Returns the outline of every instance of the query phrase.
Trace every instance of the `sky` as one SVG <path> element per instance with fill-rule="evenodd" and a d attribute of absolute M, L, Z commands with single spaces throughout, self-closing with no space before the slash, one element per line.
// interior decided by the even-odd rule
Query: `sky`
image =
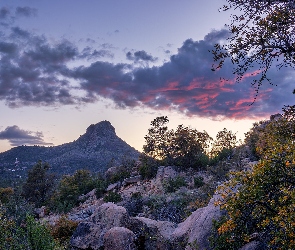
<path fill-rule="evenodd" d="M 225 43 L 228 35 L 225 24 L 230 23 L 230 13 L 219 11 L 225 2 L 224 0 L 203 1 L 199 0 L 151 0 L 147 1 L 133 0 L 53 0 L 49 1 L 31 0 L 0 0 L 0 153 L 16 146 L 26 145 L 54 146 L 73 141 L 86 132 L 88 126 L 104 120 L 110 121 L 115 128 L 117 135 L 140 152 L 151 121 L 159 116 L 168 116 L 169 121 L 168 127 L 173 129 L 182 124 L 201 131 L 206 130 L 212 138 L 225 127 L 235 133 L 242 139 L 254 122 L 266 119 L 272 114 L 280 112 L 283 106 L 294 104 L 294 70 L 288 68 L 280 70 L 272 67 L 269 74 L 276 87 L 264 83 L 254 103 L 255 91 L 251 84 L 253 77 L 250 73 L 237 83 L 231 62 L 226 62 L 222 70 L 212 71 L 213 57 L 211 51 L 215 43 Z"/>

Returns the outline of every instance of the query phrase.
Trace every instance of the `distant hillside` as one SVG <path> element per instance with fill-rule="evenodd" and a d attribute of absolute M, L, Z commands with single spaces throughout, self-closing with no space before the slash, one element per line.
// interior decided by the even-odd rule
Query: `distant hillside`
<path fill-rule="evenodd" d="M 110 163 L 120 164 L 123 159 L 137 159 L 140 153 L 117 136 L 114 128 L 109 121 L 103 121 L 96 124 L 92 124 L 87 128 L 86 133 L 81 136 L 75 141 L 58 146 L 49 147 L 39 146 L 19 146 L 0 154 L 0 169 L 3 174 L 10 172 L 21 175 L 24 169 L 31 167 L 39 160 L 49 163 L 52 168 L 52 171 L 61 174 L 69 174 L 74 173 L 75 170 L 83 168 L 88 169 L 94 172 L 105 170 Z M 19 162 L 18 166 L 14 166 L 14 164 L 16 157 Z"/>

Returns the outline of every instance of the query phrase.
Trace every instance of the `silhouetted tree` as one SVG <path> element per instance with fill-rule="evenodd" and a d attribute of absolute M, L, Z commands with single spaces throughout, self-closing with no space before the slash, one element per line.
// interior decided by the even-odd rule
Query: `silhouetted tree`
<path fill-rule="evenodd" d="M 158 117 L 151 122 L 152 127 L 148 131 L 148 135 L 145 136 L 146 143 L 143 147 L 143 150 L 146 155 L 152 157 L 157 160 L 159 160 L 164 164 L 171 164 L 179 166 L 188 167 L 201 167 L 206 165 L 208 161 L 208 156 L 205 154 L 209 147 L 211 138 L 206 131 L 200 132 L 195 129 L 179 125 L 176 130 L 169 130 L 166 125 L 169 121 L 166 115 L 161 117 Z"/>
<path fill-rule="evenodd" d="M 256 77 L 252 84 L 256 87 L 257 94 L 263 81 L 267 81 L 272 84 L 270 79 L 267 75 L 268 70 L 275 64 L 278 68 L 287 67 L 285 66 L 294 68 L 295 64 L 295 4 L 293 0 L 226 0 L 227 4 L 220 9 L 224 11 L 230 10 L 234 10 L 238 13 L 231 16 L 231 22 L 228 26 L 230 35 L 226 43 L 222 45 L 216 44 L 213 52 L 214 60 L 219 63 L 214 66 L 213 70 L 223 67 L 225 59 L 230 58 L 232 62 L 236 66 L 233 72 L 237 77 L 238 82 L 248 72 Z M 253 69 L 257 71 L 253 73 Z"/>
<path fill-rule="evenodd" d="M 48 173 L 49 168 L 50 168 L 49 164 L 45 163 L 42 163 L 42 161 L 40 161 L 28 171 L 28 175 L 27 179 L 24 184 L 23 187 L 22 195 L 29 201 L 35 203 L 35 206 L 38 207 L 44 205 L 47 198 L 48 198 L 52 191 L 54 184 L 54 175 Z"/>

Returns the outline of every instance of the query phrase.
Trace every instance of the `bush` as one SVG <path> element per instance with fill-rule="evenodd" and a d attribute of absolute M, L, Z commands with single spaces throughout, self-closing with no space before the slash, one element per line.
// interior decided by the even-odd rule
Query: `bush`
<path fill-rule="evenodd" d="M 137 192 L 132 194 L 130 199 L 124 206 L 126 209 L 129 215 L 133 217 L 138 215 L 139 213 L 143 212 L 143 199 L 140 193 Z"/>
<path fill-rule="evenodd" d="M 10 199 L 14 193 L 14 189 L 10 187 L 6 187 L 8 188 L 0 188 L 0 202 L 3 203 L 8 203 Z"/>
<path fill-rule="evenodd" d="M 140 167 L 139 168 L 139 173 L 142 177 L 142 179 L 151 179 L 155 177 L 157 173 L 158 167 L 158 161 L 144 154 L 141 154 L 139 158 L 141 163 Z"/>
<path fill-rule="evenodd" d="M 35 220 L 32 216 L 28 215 L 26 220 L 26 224 L 29 242 L 32 250 L 54 250 L 55 245 L 54 240 L 50 233 L 49 229 L 47 226 L 35 221 Z"/>
<path fill-rule="evenodd" d="M 188 197 L 184 197 L 178 198 L 169 202 L 165 201 L 164 197 L 158 196 L 154 196 L 144 203 L 149 207 L 151 220 L 152 219 L 162 221 L 169 221 L 175 223 L 179 223 L 183 221 L 188 215 L 189 211 L 187 209 L 187 204 L 188 206 L 190 200 Z"/>
<path fill-rule="evenodd" d="M 66 215 L 62 215 L 64 216 L 61 216 L 54 226 L 51 227 L 51 234 L 58 243 L 59 241 L 59 244 L 65 247 L 68 247 L 70 238 L 77 227 L 79 223 L 68 219 Z"/>
<path fill-rule="evenodd" d="M 95 194 L 97 199 L 101 198 L 105 192 L 107 186 L 107 182 L 105 180 L 98 178 L 95 182 Z"/>
<path fill-rule="evenodd" d="M 33 216 L 27 215 L 25 220 L 19 225 L 13 218 L 9 218 L 5 213 L 5 209 L 1 208 L 0 215 L 0 249 L 19 250 L 53 250 L 55 246 L 55 243 L 52 236 L 50 235 L 48 227 L 34 220 Z"/>
<path fill-rule="evenodd" d="M 204 182 L 204 178 L 200 176 L 196 177 L 194 177 L 194 187 L 197 188 L 202 187 L 205 183 Z"/>
<path fill-rule="evenodd" d="M 264 126 L 263 133 L 259 133 L 259 138 L 257 142 L 257 151 L 262 157 L 258 164 L 253 167 L 252 171 L 244 171 L 232 173 L 233 178 L 220 188 L 224 199 L 220 203 L 222 209 L 226 209 L 228 216 L 224 222 L 218 228 L 218 237 L 226 239 L 221 243 L 228 249 L 238 249 L 249 241 L 254 233 L 263 236 L 259 239 L 270 249 L 283 249 L 281 250 L 295 249 L 294 233 L 295 221 L 295 193 L 294 189 L 295 177 L 295 146 L 294 142 L 295 128 L 295 106 L 284 108 L 284 114 L 278 119 L 272 120 Z"/>
<path fill-rule="evenodd" d="M 60 212 L 67 212 L 80 203 L 78 199 L 80 195 L 85 194 L 97 187 L 97 195 L 101 195 L 105 186 L 105 182 L 99 178 L 91 175 L 90 171 L 84 170 L 77 170 L 74 175 L 70 176 L 70 175 L 63 176 L 52 198 L 51 208 Z"/>
<path fill-rule="evenodd" d="M 171 178 L 170 178 L 166 181 L 163 184 L 164 189 L 166 193 L 171 193 L 176 191 L 181 187 L 183 187 L 187 185 L 187 184 L 184 177 L 178 176 L 175 179 Z"/>
<path fill-rule="evenodd" d="M 115 192 L 111 192 L 107 194 L 106 194 L 103 199 L 106 202 L 114 202 L 114 203 L 122 201 L 122 199 L 121 195 Z"/>

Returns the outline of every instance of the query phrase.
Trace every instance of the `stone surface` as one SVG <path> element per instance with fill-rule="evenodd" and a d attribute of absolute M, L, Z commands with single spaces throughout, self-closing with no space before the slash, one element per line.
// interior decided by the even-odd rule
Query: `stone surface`
<path fill-rule="evenodd" d="M 257 241 L 254 241 L 250 242 L 238 250 L 260 250 L 260 249 L 262 250 L 261 246 L 260 248 L 260 243 Z"/>
<path fill-rule="evenodd" d="M 141 176 L 139 175 L 137 176 L 131 177 L 124 179 L 124 184 L 126 185 L 136 183 L 140 181 L 141 181 Z"/>
<path fill-rule="evenodd" d="M 99 225 L 89 222 L 81 222 L 73 234 L 70 241 L 70 245 L 72 246 L 72 249 L 84 249 L 99 250 L 103 245 L 103 235 L 106 233 L 107 229 L 105 229 L 103 225 L 99 224 Z"/>
<path fill-rule="evenodd" d="M 200 208 L 191 214 L 184 222 L 180 223 L 173 233 L 172 235 L 172 239 L 183 239 L 188 238 L 188 244 L 185 249 L 188 250 L 193 250 L 192 245 L 197 245 L 199 250 L 206 250 L 210 249 L 209 238 L 211 234 L 212 230 L 212 220 L 218 220 L 223 214 L 219 207 L 214 205 L 214 202 L 219 199 L 219 195 L 214 195 L 214 196 L 206 207 Z"/>
<path fill-rule="evenodd" d="M 135 234 L 130 230 L 126 228 L 122 227 L 114 227 L 112 228 L 106 232 L 103 238 L 104 244 L 104 250 L 136 250 L 137 248 L 135 244 Z"/>
<path fill-rule="evenodd" d="M 112 191 L 118 188 L 120 183 L 118 182 L 116 183 L 111 184 L 107 187 L 106 191 L 109 191 L 107 192 Z"/>
<path fill-rule="evenodd" d="M 103 237 L 108 230 L 114 227 L 126 227 L 129 223 L 130 219 L 125 208 L 121 207 L 109 202 L 102 205 L 95 209 L 95 210 L 88 220 L 80 223 L 71 238 L 70 243 L 73 249 L 91 249 L 96 250 L 103 246 Z"/>

